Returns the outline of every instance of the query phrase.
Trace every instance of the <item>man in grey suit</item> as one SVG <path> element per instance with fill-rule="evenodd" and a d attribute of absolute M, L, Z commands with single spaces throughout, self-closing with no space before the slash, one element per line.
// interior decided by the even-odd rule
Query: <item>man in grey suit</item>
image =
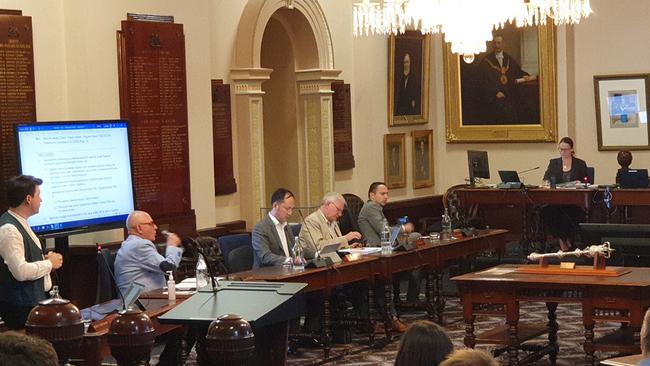
<path fill-rule="evenodd" d="M 271 198 L 272 209 L 262 220 L 255 225 L 252 235 L 252 242 L 254 257 L 253 268 L 258 268 L 264 266 L 274 266 L 278 265 L 289 264 L 291 260 L 291 255 L 294 244 L 294 238 L 287 224 L 287 220 L 292 214 L 295 204 L 295 198 L 292 192 L 283 188 L 279 188 L 273 194 Z"/>
<path fill-rule="evenodd" d="M 358 215 L 358 224 L 361 232 L 369 246 L 380 246 L 381 242 L 380 236 L 383 229 L 383 223 L 385 219 L 383 208 L 388 201 L 388 189 L 384 182 L 373 182 L 370 186 L 368 192 L 368 200 L 364 205 Z M 421 277 L 422 273 L 418 270 L 413 270 L 399 275 L 400 278 L 408 278 L 409 282 L 407 297 L 407 302 L 412 303 L 416 303 L 419 297 Z M 398 331 L 400 330 L 404 331 L 406 327 L 396 316 L 394 309 L 390 309 L 393 316 L 393 328 Z M 401 230 L 404 233 L 410 233 L 414 231 L 414 227 L 412 223 L 405 223 Z M 376 296 L 375 300 L 377 305 L 380 309 L 385 306 L 383 296 Z"/>

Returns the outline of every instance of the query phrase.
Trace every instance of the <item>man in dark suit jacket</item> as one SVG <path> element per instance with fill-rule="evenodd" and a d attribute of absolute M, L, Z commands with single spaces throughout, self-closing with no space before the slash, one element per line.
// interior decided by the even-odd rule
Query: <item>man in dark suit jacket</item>
<path fill-rule="evenodd" d="M 252 242 L 254 258 L 253 268 L 258 268 L 264 266 L 271 266 L 287 264 L 291 262 L 291 255 L 294 244 L 294 238 L 287 224 L 287 219 L 291 216 L 292 212 L 295 207 L 295 199 L 292 192 L 283 188 L 279 188 L 273 194 L 271 199 L 272 207 L 271 211 L 259 222 L 255 225 L 252 235 Z"/>

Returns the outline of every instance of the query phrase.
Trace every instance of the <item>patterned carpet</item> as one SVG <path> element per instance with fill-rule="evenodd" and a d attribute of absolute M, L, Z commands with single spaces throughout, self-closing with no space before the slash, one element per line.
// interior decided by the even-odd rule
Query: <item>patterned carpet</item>
<path fill-rule="evenodd" d="M 290 356 L 286 365 L 310 365 L 314 364 L 331 365 L 385 366 L 393 365 L 399 344 L 398 338 L 380 350 L 369 350 L 367 344 L 367 337 L 354 338 L 354 343 L 343 345 L 335 344 L 331 352 L 332 356 L 343 355 L 338 359 L 325 363 L 321 363 L 323 352 L 319 349 L 302 349 L 303 354 L 299 356 Z M 564 366 L 580 364 L 584 364 L 583 342 L 584 338 L 584 331 L 581 321 L 581 310 L 579 305 L 571 304 L 559 304 L 557 311 L 557 319 L 560 326 L 558 333 L 558 343 L 560 348 L 556 365 Z M 447 302 L 444 314 L 445 319 L 444 325 L 456 347 L 464 347 L 463 340 L 465 333 L 465 324 L 462 318 L 462 309 L 458 298 L 449 298 Z M 547 323 L 547 311 L 544 303 L 529 303 L 521 304 L 521 322 Z M 475 324 L 477 333 L 503 323 L 503 318 L 478 318 Z M 598 324 L 596 330 L 596 337 L 618 328 L 621 324 Z M 407 324 L 416 320 L 426 318 L 424 313 L 405 314 L 402 318 Z M 613 354 L 596 353 L 596 359 L 600 360 L 614 356 Z M 551 365 L 547 356 L 535 364 L 539 365 Z M 507 364 L 506 356 L 502 355 L 499 359 L 502 364 Z M 543 343 L 546 339 L 540 336 L 539 340 L 531 341 L 535 343 Z M 481 346 L 476 347 L 490 351 L 495 347 Z M 520 359 L 523 354 L 520 350 Z"/>

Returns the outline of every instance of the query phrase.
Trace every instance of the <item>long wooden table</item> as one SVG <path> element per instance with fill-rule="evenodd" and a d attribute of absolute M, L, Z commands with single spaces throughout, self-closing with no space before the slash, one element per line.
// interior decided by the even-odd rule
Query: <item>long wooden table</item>
<path fill-rule="evenodd" d="M 650 290 L 650 268 L 629 268 L 630 272 L 617 277 L 562 275 L 545 275 L 520 273 L 516 271 L 518 265 L 501 265 L 493 268 L 452 278 L 458 283 L 462 295 L 463 315 L 466 325 L 465 345 L 472 348 L 478 343 L 502 343 L 507 345 L 509 364 L 515 365 L 536 359 L 531 357 L 522 360 L 518 359 L 518 348 L 520 341 L 542 333 L 534 326 L 519 326 L 519 302 L 524 301 L 537 301 L 546 302 L 549 311 L 547 329 L 549 333 L 549 345 L 541 350 L 539 356 L 548 354 L 554 364 L 557 353 L 557 324 L 555 312 L 558 303 L 578 303 L 582 305 L 583 323 L 585 330 L 585 365 L 595 365 L 594 350 L 619 351 L 631 353 L 639 353 L 639 331 L 641 327 L 645 310 L 650 306 L 650 299 L 647 295 Z M 594 327 L 596 322 L 618 322 L 628 324 L 634 341 L 626 344 L 606 344 L 614 337 L 605 337 L 601 340 L 594 340 Z M 474 318 L 481 315 L 506 317 L 506 326 L 500 329 L 476 336 L 474 332 Z"/>
<path fill-rule="evenodd" d="M 386 304 L 390 303 L 394 274 L 421 268 L 427 272 L 426 291 L 425 290 L 427 311 L 431 320 L 435 317 L 438 323 L 442 324 L 445 301 L 442 295 L 442 278 L 445 267 L 453 261 L 478 255 L 487 251 L 495 251 L 501 256 L 505 250 L 507 230 L 496 229 L 483 232 L 477 235 L 458 239 L 442 240 L 434 241 L 410 251 L 402 252 L 394 252 L 389 255 L 376 254 L 372 256 L 379 258 L 377 272 L 386 284 L 385 291 Z"/>
<path fill-rule="evenodd" d="M 650 189 L 569 189 L 527 188 L 523 189 L 469 188 L 461 187 L 452 190 L 460 202 L 461 207 L 467 208 L 477 205 L 485 223 L 493 227 L 500 227 L 509 229 L 513 235 L 518 233 L 519 237 L 514 236 L 510 239 L 520 238 L 525 248 L 533 240 L 545 240 L 541 236 L 541 228 L 535 218 L 539 218 L 537 209 L 545 205 L 571 205 L 579 207 L 583 211 L 586 222 L 611 222 L 614 211 L 619 214 L 618 223 L 629 223 L 628 209 L 635 210 L 637 218 L 634 223 L 647 223 L 647 208 L 650 204 Z M 608 206 L 604 199 L 611 193 L 611 199 Z"/>

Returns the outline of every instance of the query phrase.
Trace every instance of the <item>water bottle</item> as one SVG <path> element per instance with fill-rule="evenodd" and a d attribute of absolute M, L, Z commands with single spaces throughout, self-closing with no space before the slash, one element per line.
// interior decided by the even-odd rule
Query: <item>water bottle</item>
<path fill-rule="evenodd" d="M 294 240 L 294 245 L 292 251 L 292 270 L 303 270 L 305 267 L 305 263 L 304 252 L 302 247 L 299 242 L 299 238 L 297 235 Z"/>
<path fill-rule="evenodd" d="M 204 287 L 208 285 L 209 274 L 205 260 L 201 254 L 199 254 L 196 266 L 196 286 L 197 290 Z"/>
<path fill-rule="evenodd" d="M 448 208 L 445 208 L 444 215 L 443 213 L 442 220 L 442 225 L 440 239 L 443 240 L 450 240 L 451 238 L 452 228 L 451 219 L 448 212 Z"/>
<path fill-rule="evenodd" d="M 175 282 L 172 271 L 167 271 L 169 278 L 167 282 L 168 294 L 168 300 L 172 301 L 176 299 Z"/>
<path fill-rule="evenodd" d="M 392 244 L 390 240 L 390 234 L 391 236 L 390 230 L 387 219 L 383 219 L 383 228 L 381 234 L 381 251 L 382 255 L 390 255 L 392 252 Z"/>

